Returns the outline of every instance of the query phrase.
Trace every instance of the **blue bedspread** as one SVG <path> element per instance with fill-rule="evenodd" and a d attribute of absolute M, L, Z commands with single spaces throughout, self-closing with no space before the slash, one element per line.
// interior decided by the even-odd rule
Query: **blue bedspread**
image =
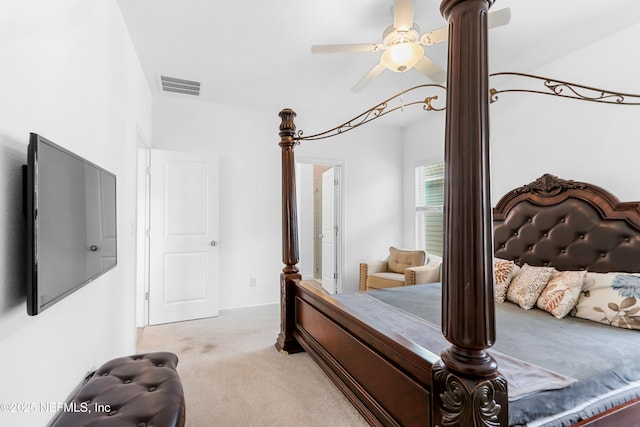
<path fill-rule="evenodd" d="M 566 426 L 640 395 L 640 332 L 612 327 L 587 320 L 569 317 L 559 320 L 539 309 L 525 310 L 509 302 L 496 305 L 496 343 L 492 349 L 514 358 L 578 380 L 563 388 L 535 393 L 510 402 L 509 409 L 510 425 L 517 426 L 523 425 Z M 386 303 L 437 325 L 441 325 L 441 289 L 438 283 L 372 291 L 366 293 Z"/>

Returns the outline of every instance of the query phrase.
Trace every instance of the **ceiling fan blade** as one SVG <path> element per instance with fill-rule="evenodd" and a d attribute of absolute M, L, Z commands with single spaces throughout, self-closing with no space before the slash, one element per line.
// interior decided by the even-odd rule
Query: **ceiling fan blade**
<path fill-rule="evenodd" d="M 448 26 L 423 34 L 421 37 L 421 43 L 425 45 L 431 45 L 443 42 L 448 39 L 448 33 L 449 29 Z"/>
<path fill-rule="evenodd" d="M 440 84 L 446 82 L 446 71 L 426 56 L 423 56 L 416 64 L 414 67 L 420 71 L 436 84 Z"/>
<path fill-rule="evenodd" d="M 505 25 L 510 22 L 511 15 L 510 8 L 504 8 L 488 14 L 488 27 L 493 28 Z M 421 36 L 421 43 L 425 45 L 431 45 L 443 42 L 448 39 L 448 27 L 442 27 L 442 28 L 426 33 Z"/>
<path fill-rule="evenodd" d="M 394 0 L 393 14 L 394 18 L 394 28 L 399 31 L 406 31 L 410 30 L 413 26 L 414 14 L 414 6 L 415 0 Z"/>
<path fill-rule="evenodd" d="M 489 13 L 488 16 L 488 27 L 493 28 L 505 25 L 509 23 L 511 18 L 511 13 L 510 8 L 505 8 Z"/>
<path fill-rule="evenodd" d="M 363 52 L 375 52 L 383 49 L 381 44 L 370 44 L 348 44 L 326 45 L 314 45 L 310 48 L 312 53 L 340 53 Z"/>
<path fill-rule="evenodd" d="M 350 90 L 353 92 L 359 92 L 367 86 L 385 70 L 385 67 L 381 62 L 376 65 Z"/>

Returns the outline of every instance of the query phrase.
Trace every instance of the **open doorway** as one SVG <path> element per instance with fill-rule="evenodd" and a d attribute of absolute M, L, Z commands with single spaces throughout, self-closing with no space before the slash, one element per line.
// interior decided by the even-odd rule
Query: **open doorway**
<path fill-rule="evenodd" d="M 336 161 L 299 159 L 296 166 L 297 170 L 298 218 L 300 258 L 300 269 L 303 279 L 319 281 L 328 293 L 337 293 L 341 291 L 342 265 L 342 196 L 341 187 L 342 163 Z"/>

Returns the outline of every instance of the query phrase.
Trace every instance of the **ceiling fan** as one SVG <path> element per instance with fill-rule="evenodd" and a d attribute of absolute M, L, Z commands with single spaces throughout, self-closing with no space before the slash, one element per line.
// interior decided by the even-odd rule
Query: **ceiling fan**
<path fill-rule="evenodd" d="M 346 44 L 330 45 L 313 45 L 310 49 L 314 53 L 382 52 L 379 62 L 351 89 L 354 93 L 361 91 L 386 69 L 401 73 L 415 67 L 437 85 L 446 81 L 446 71 L 424 54 L 424 46 L 429 46 L 446 41 L 448 37 L 448 26 L 427 33 L 421 34 L 418 26 L 413 22 L 414 16 L 414 0 L 394 0 L 393 11 L 393 22 L 383 33 L 381 43 Z M 488 28 L 505 25 L 510 21 L 510 8 L 506 8 L 488 14 Z"/>

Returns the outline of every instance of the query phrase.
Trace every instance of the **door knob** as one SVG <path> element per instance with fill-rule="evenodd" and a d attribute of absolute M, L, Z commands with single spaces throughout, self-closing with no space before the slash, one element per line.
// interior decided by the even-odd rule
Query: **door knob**
<path fill-rule="evenodd" d="M 212 240 L 210 243 L 211 246 L 217 246 L 218 243 L 216 242 L 218 241 Z"/>

